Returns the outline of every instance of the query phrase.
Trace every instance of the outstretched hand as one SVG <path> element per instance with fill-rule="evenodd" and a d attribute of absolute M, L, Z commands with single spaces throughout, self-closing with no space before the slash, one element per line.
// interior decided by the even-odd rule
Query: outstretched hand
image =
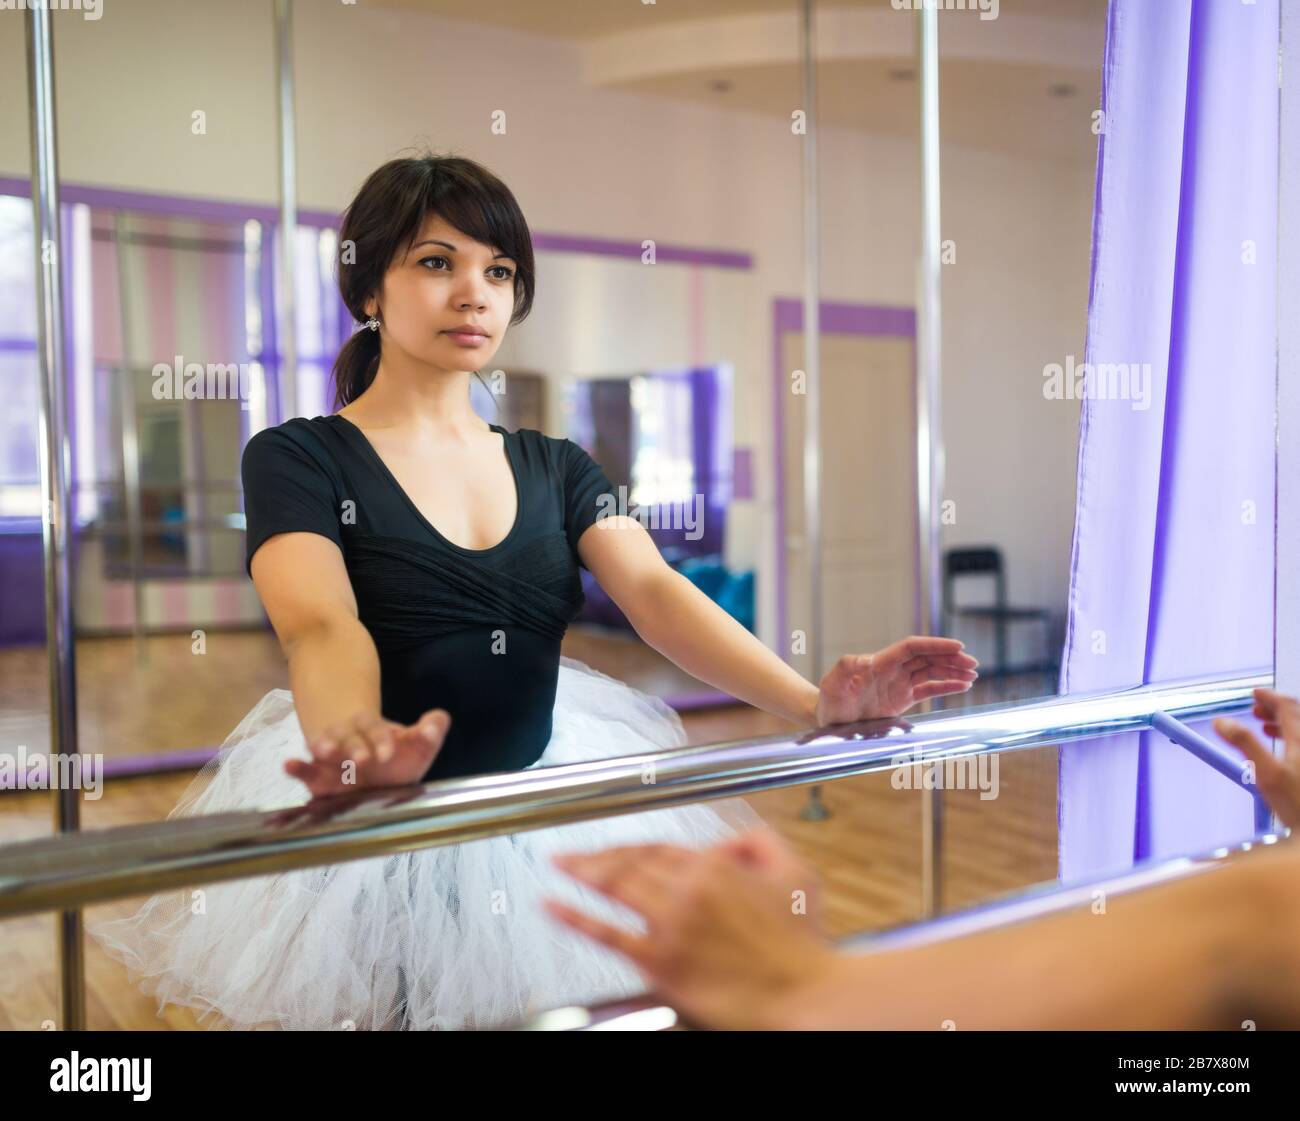
<path fill-rule="evenodd" d="M 561 923 L 627 958 L 660 996 L 706 1027 L 741 1030 L 782 1026 L 778 1010 L 837 964 L 837 953 L 822 931 L 817 911 L 818 878 L 769 828 L 761 827 L 701 851 L 665 844 L 623 845 L 597 852 L 556 854 L 552 862 L 566 874 L 643 917 L 648 931 L 642 935 L 611 924 L 553 897 L 544 897 L 543 906 Z"/>
<path fill-rule="evenodd" d="M 313 798 L 367 788 L 409 785 L 420 781 L 441 749 L 450 725 L 450 714 L 443 709 L 430 709 L 410 726 L 391 721 L 375 713 L 364 713 L 332 726 L 308 744 L 311 760 L 290 759 L 284 763 L 285 772 L 306 784 Z"/>
<path fill-rule="evenodd" d="M 848 723 L 875 718 L 897 716 L 923 700 L 936 696 L 967 691 L 977 678 L 978 660 L 963 652 L 963 643 L 953 638 L 909 636 L 873 654 L 842 656 L 822 678 L 816 714 L 816 725 Z"/>
<path fill-rule="evenodd" d="M 1214 720 L 1215 731 L 1239 750 L 1253 764 L 1258 792 L 1286 826 L 1293 829 L 1300 825 L 1300 701 L 1269 689 L 1255 689 L 1253 714 L 1262 721 L 1265 735 L 1285 740 L 1282 757 L 1276 756 L 1243 725 L 1227 717 Z"/>

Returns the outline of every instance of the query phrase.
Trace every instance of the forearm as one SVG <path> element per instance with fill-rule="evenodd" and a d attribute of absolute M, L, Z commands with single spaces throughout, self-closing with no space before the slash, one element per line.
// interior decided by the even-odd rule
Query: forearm
<path fill-rule="evenodd" d="M 1242 863 L 1136 893 L 1111 896 L 1104 915 L 1085 909 L 978 935 L 903 951 L 843 956 L 836 969 L 802 991 L 784 998 L 771 1012 L 772 1024 L 813 1029 L 957 1029 L 1164 1029 L 1239 1030 L 1246 1019 L 1271 1027 L 1296 1027 L 1300 1020 L 1300 922 L 1295 901 L 1300 892 L 1300 854 L 1277 854 L 1285 859 L 1269 861 L 1264 854 Z"/>
<path fill-rule="evenodd" d="M 668 569 L 660 576 L 629 619 L 642 639 L 691 675 L 736 698 L 805 727 L 814 725 L 819 690 L 676 570 Z"/>
<path fill-rule="evenodd" d="M 379 712 L 381 701 L 379 660 L 372 637 L 359 619 L 333 620 L 304 634 L 288 649 L 289 675 L 296 711 L 305 736 L 311 742 L 327 728 L 360 712 Z"/>

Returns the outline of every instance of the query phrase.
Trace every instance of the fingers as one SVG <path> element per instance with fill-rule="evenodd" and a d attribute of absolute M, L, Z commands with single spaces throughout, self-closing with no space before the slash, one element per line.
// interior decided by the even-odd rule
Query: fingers
<path fill-rule="evenodd" d="M 673 904 L 682 868 L 700 855 L 696 851 L 668 844 L 642 844 L 611 847 L 597 852 L 556 854 L 551 860 L 562 871 L 611 899 L 646 917 L 662 913 Z"/>
<path fill-rule="evenodd" d="M 1218 718 L 1212 722 L 1216 732 L 1235 747 L 1254 765 L 1257 781 L 1266 780 L 1281 765 L 1273 753 L 1258 740 L 1244 725 L 1227 718 Z"/>
<path fill-rule="evenodd" d="M 901 647 L 907 658 L 926 655 L 955 656 L 963 651 L 964 645 L 961 641 L 949 638 L 926 636 L 910 636 L 894 644 L 888 649 L 892 650 L 896 647 Z"/>
<path fill-rule="evenodd" d="M 382 763 L 391 760 L 395 747 L 393 740 L 394 734 L 392 727 L 379 713 L 369 712 L 356 717 L 353 726 L 353 731 L 347 742 L 354 750 L 353 758 L 359 768 L 368 764 L 374 759 Z"/>
<path fill-rule="evenodd" d="M 1252 714 L 1264 722 L 1266 735 L 1275 738 L 1284 736 L 1288 738 L 1300 737 L 1300 702 L 1294 697 L 1288 696 L 1271 689 L 1256 689 L 1254 692 L 1255 702 Z"/>
<path fill-rule="evenodd" d="M 910 672 L 927 665 L 932 665 L 950 667 L 956 670 L 976 670 L 980 663 L 972 655 L 962 653 L 954 656 L 930 656 L 926 655 L 909 658 L 901 664 L 901 669 Z"/>
<path fill-rule="evenodd" d="M 650 958 L 650 939 L 599 920 L 558 900 L 544 897 L 541 901 L 546 910 L 561 923 L 626 957 L 644 970 L 648 969 Z"/>
<path fill-rule="evenodd" d="M 339 793 L 378 782 L 384 768 L 390 765 L 396 754 L 398 727 L 377 712 L 363 712 L 329 726 L 322 734 L 307 743 L 310 759 L 286 761 L 284 772 L 305 784 L 313 797 Z"/>
<path fill-rule="evenodd" d="M 304 784 L 313 798 L 340 792 L 343 788 L 340 772 L 335 765 L 292 758 L 285 761 L 283 769 L 288 774 Z"/>
<path fill-rule="evenodd" d="M 430 742 L 440 745 L 446 736 L 451 724 L 451 717 L 448 711 L 440 708 L 428 711 L 419 719 L 413 727 L 417 734 L 423 736 Z"/>
<path fill-rule="evenodd" d="M 315 741 L 308 744 L 312 755 L 319 763 L 337 767 L 350 759 L 358 767 L 369 765 L 373 759 L 384 763 L 391 759 L 395 748 L 393 726 L 377 712 L 366 712 L 331 726 Z"/>
<path fill-rule="evenodd" d="M 971 683 L 978 679 L 978 673 L 972 669 L 967 669 L 931 663 L 922 665 L 910 673 L 910 680 L 915 686 L 925 682 L 947 680 Z"/>
<path fill-rule="evenodd" d="M 937 696 L 947 695 L 969 691 L 972 686 L 973 681 L 939 680 L 914 687 L 913 692 L 914 703 Z"/>

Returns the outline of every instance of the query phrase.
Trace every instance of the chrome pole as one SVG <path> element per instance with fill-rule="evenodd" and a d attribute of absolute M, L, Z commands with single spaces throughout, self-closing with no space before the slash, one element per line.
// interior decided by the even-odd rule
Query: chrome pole
<path fill-rule="evenodd" d="M 809 647 L 813 682 L 819 685 L 824 671 L 824 623 L 822 601 L 821 475 L 819 234 L 815 41 L 813 25 L 814 0 L 801 0 L 801 45 L 805 123 L 803 154 L 804 253 L 803 340 L 806 390 L 803 417 L 804 547 L 806 551 L 810 594 Z M 825 820 L 830 814 L 821 797 L 821 786 L 813 785 L 800 815 L 803 820 Z"/>
<path fill-rule="evenodd" d="M 275 0 L 275 40 L 277 63 L 278 118 L 281 199 L 280 246 L 280 268 L 275 272 L 278 315 L 279 387 L 280 421 L 300 415 L 297 381 L 296 333 L 296 272 L 294 248 L 296 240 L 296 125 L 294 91 L 292 20 L 292 0 Z"/>
<path fill-rule="evenodd" d="M 810 585 L 810 651 L 814 682 L 820 681 L 823 671 L 823 627 L 821 585 L 821 530 L 820 505 L 821 483 L 819 256 L 817 129 L 813 19 L 813 0 L 802 0 L 801 36 L 803 71 L 803 99 L 806 129 L 803 151 L 804 273 L 803 325 L 806 385 L 804 419 L 803 475 L 805 534 Z"/>
<path fill-rule="evenodd" d="M 28 68 L 37 323 L 40 382 L 38 415 L 42 500 L 42 523 L 46 645 L 48 654 L 51 776 L 63 772 L 55 757 L 77 755 L 74 625 L 71 598 L 69 550 L 73 516 L 69 490 L 70 454 L 65 412 L 67 383 L 63 345 L 60 208 L 59 204 L 52 21 L 47 6 L 27 7 L 26 38 Z M 62 1029 L 83 1030 L 85 1021 L 83 920 L 78 905 L 60 911 L 57 930 L 61 977 Z M 75 783 L 62 786 L 55 782 L 55 821 L 59 834 L 77 833 L 80 827 L 80 794 Z"/>
<path fill-rule="evenodd" d="M 941 284 L 938 10 L 931 6 L 917 6 L 917 36 L 922 200 L 917 309 L 916 380 L 919 600 L 921 607 L 920 634 L 933 635 L 942 627 L 940 506 L 944 473 L 944 450 L 941 417 Z M 942 909 L 942 790 L 926 789 L 922 797 L 922 912 L 930 918 Z"/>

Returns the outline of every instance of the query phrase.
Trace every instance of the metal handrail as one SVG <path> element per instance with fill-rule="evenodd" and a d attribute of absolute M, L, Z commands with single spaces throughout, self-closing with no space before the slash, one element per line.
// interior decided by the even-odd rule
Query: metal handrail
<path fill-rule="evenodd" d="M 933 712 L 910 720 L 878 720 L 760 738 L 347 794 L 274 809 L 170 819 L 19 843 L 0 848 L 0 919 L 183 887 L 372 857 L 616 815 L 953 759 L 1149 728 L 1154 712 L 1190 719 L 1237 711 L 1252 704 L 1252 689 L 1272 685 L 1271 671 L 1226 679 L 1199 678 L 1114 692 L 1052 698 L 1020 705 Z"/>
<path fill-rule="evenodd" d="M 1141 862 L 1123 873 L 1065 884 L 1052 884 L 1015 892 L 934 918 L 838 939 L 838 950 L 851 954 L 868 954 L 908 949 L 1023 923 L 1093 904 L 1099 892 L 1109 898 L 1222 868 L 1247 853 L 1276 844 L 1286 836 L 1270 833 L 1248 841 L 1188 857 Z M 569 1031 L 600 1030 L 667 1030 L 691 1028 L 689 1019 L 651 993 L 640 996 L 589 1005 L 565 1006 L 535 1014 L 508 1027 L 517 1030 Z"/>

